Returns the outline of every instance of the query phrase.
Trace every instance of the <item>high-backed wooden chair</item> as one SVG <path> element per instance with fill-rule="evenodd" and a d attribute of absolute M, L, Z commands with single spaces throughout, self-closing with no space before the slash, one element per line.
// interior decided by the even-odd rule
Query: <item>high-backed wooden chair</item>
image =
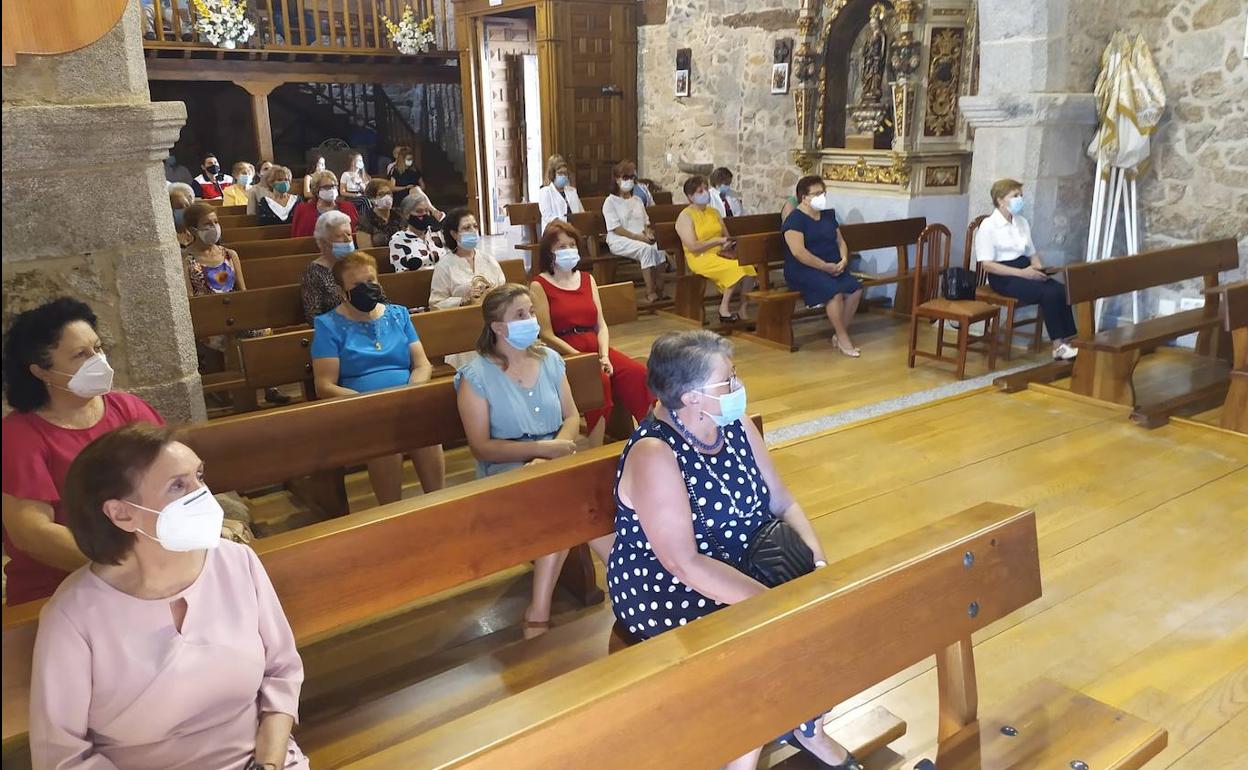
<path fill-rule="evenodd" d="M 672 192 L 668 191 L 656 191 L 651 193 L 655 205 L 670 205 L 673 203 Z"/>
<path fill-rule="evenodd" d="M 510 224 L 521 227 L 525 230 L 525 241 L 517 244 L 516 248 L 536 254 L 541 233 L 537 232 L 541 221 L 540 206 L 536 203 L 512 203 L 505 206 Z"/>
<path fill-rule="evenodd" d="M 911 309 L 908 366 L 913 369 L 917 355 L 939 361 L 952 361 L 956 363 L 958 379 L 964 379 L 968 352 L 971 347 L 979 348 L 986 343 L 989 369 L 995 368 L 997 336 L 998 308 L 990 303 L 978 300 L 950 300 L 941 296 L 941 276 L 949 266 L 951 235 L 947 227 L 938 223 L 926 227 L 919 236 L 917 248 Z M 937 323 L 935 354 L 918 350 L 918 324 L 923 317 Z M 955 360 L 943 356 L 945 322 L 958 322 L 957 354 Z M 985 323 L 986 335 L 974 335 L 970 334 L 970 325 L 980 321 Z"/>
<path fill-rule="evenodd" d="M 587 196 L 580 199 L 584 211 L 601 213 L 604 204 L 607 196 Z"/>
<path fill-rule="evenodd" d="M 1017 299 L 996 293 L 987 282 L 987 275 L 974 260 L 974 240 L 979 227 L 987 217 L 981 215 L 973 220 L 967 228 L 964 256 L 964 268 L 976 270 L 978 285 L 976 298 L 1004 309 L 1004 355 L 1006 362 L 1012 358 L 1012 342 L 1015 332 L 1021 327 L 1032 326 L 1029 350 L 1037 353 L 1041 348 L 1044 327 L 1042 309 L 1035 304 L 1035 318 L 1018 320 L 1016 316 L 1017 308 L 1027 305 Z"/>

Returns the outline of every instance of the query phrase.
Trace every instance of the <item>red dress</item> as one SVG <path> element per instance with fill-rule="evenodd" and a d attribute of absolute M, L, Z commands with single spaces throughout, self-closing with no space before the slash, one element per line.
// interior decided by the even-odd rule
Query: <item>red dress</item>
<path fill-rule="evenodd" d="M 572 291 L 558 287 L 544 273 L 537 276 L 547 296 L 552 327 L 555 334 L 579 352 L 599 354 L 597 329 L 598 323 L 598 311 L 593 298 L 592 281 L 585 273 L 581 273 L 580 287 Z M 608 350 L 613 373 L 609 376 L 603 371 L 604 408 L 586 413 L 589 430 L 593 429 L 599 420 L 608 416 L 617 400 L 639 423 L 645 418 L 655 400 L 646 385 L 647 372 L 644 366 L 614 348 Z"/>
<path fill-rule="evenodd" d="M 291 238 L 313 236 L 316 222 L 321 213 L 318 209 L 316 200 L 301 202 L 295 206 L 291 218 Z M 358 222 L 358 209 L 349 201 L 339 199 L 336 203 L 336 209 L 348 216 L 351 222 L 351 229 L 353 233 L 356 231 Z"/>

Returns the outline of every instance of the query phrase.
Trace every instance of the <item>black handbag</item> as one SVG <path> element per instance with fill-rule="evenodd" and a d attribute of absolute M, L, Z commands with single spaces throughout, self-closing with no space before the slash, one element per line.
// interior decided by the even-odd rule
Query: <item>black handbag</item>
<path fill-rule="evenodd" d="M 942 293 L 945 299 L 952 300 L 974 300 L 976 296 L 977 284 L 977 277 L 974 271 L 959 267 L 951 267 L 945 269 L 942 274 Z"/>

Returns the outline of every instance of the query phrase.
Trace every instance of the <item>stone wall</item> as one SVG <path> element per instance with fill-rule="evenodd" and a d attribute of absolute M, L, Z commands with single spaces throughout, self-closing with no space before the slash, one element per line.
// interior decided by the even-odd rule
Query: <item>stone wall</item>
<path fill-rule="evenodd" d="M 101 39 L 79 51 L 53 56 L 20 56 L 16 66 L 3 69 L 3 217 L 2 254 L 5 327 L 14 314 L 58 296 L 71 295 L 90 303 L 100 320 L 100 331 L 117 374 L 116 385 L 147 398 L 170 422 L 204 418 L 204 407 L 185 286 L 184 269 L 175 238 L 161 164 L 186 118 L 182 103 L 150 103 L 141 43 L 138 0 L 131 0 L 118 24 Z"/>
<path fill-rule="evenodd" d="M 792 96 L 770 94 L 772 51 L 777 38 L 796 38 L 797 0 L 668 0 L 666 25 L 643 26 L 639 31 L 639 164 L 641 174 L 674 191 L 677 202 L 685 199 L 678 186 L 688 174 L 680 170 L 680 164 L 709 164 L 726 166 L 735 172 L 735 183 L 749 211 L 777 209 L 785 196 L 790 195 L 800 173 L 791 161 L 791 150 L 796 144 L 796 127 Z M 691 97 L 674 97 L 675 50 L 688 47 L 693 51 Z"/>

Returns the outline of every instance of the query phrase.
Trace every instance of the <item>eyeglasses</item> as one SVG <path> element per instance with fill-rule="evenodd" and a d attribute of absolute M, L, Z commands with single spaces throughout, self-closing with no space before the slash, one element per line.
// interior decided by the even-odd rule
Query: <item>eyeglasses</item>
<path fill-rule="evenodd" d="M 700 389 L 704 391 L 724 386 L 729 386 L 729 392 L 734 392 L 742 388 L 743 384 L 734 369 L 729 380 L 705 385 Z"/>

